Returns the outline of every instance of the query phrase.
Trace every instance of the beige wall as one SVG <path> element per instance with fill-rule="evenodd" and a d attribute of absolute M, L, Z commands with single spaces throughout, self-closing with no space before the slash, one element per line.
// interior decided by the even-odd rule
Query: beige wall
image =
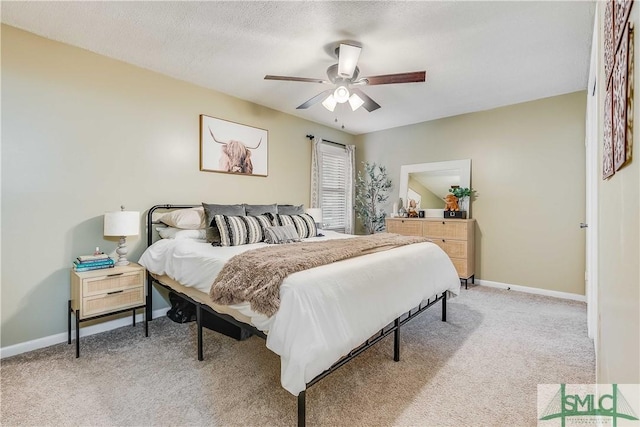
<path fill-rule="evenodd" d="M 144 211 L 157 203 L 236 203 L 240 202 L 309 204 L 310 144 L 305 135 L 310 133 L 343 143 L 353 143 L 353 136 L 326 127 L 63 44 L 2 25 L 2 232 L 2 347 L 66 331 L 66 306 L 69 295 L 69 268 L 75 256 L 92 252 L 96 246 L 111 252 L 117 247 L 116 240 L 105 240 L 102 235 L 102 214 L 123 205 L 130 210 Z M 199 114 L 204 114 L 269 130 L 269 177 L 240 176 L 199 171 Z M 138 259 L 146 244 L 143 236 L 128 239 L 131 260 Z M 156 297 L 157 308 L 165 304 Z"/>
<path fill-rule="evenodd" d="M 584 278 L 585 236 L 578 226 L 585 216 L 585 151 L 584 147 L 586 92 L 579 92 L 491 110 L 438 120 L 357 136 L 357 161 L 377 162 L 386 166 L 395 186 L 392 200 L 397 200 L 400 165 L 472 158 L 472 187 L 477 190 L 477 197 L 472 203 L 472 215 L 477 220 L 476 239 L 476 274 L 480 279 L 584 295 Z"/>
<path fill-rule="evenodd" d="M 633 142 L 634 152 L 632 162 L 605 181 L 598 178 L 598 223 L 599 237 L 598 250 L 599 254 L 598 271 L 598 314 L 599 322 L 597 354 L 597 382 L 602 383 L 640 383 L 640 148 L 640 139 L 639 135 L 640 111 L 636 94 L 633 120 L 634 124 Z M 603 101 L 605 90 L 603 71 L 599 77 L 600 110 L 599 123 L 600 133 L 598 141 L 602 141 L 603 129 Z M 635 51 L 634 76 L 636 91 L 640 80 L 640 67 L 638 63 L 638 55 L 639 37 L 636 29 L 635 38 Z M 632 10 L 630 19 L 637 30 L 640 20 L 640 10 L 637 3 Z M 602 177 L 602 144 L 599 144 L 598 177 Z M 598 3 L 601 30 L 604 3 Z M 603 36 L 600 40 L 602 46 Z"/>

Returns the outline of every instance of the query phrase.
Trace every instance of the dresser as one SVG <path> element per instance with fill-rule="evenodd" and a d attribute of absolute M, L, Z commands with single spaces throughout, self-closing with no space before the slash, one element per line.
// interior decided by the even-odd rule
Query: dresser
<path fill-rule="evenodd" d="M 475 250 L 474 241 L 475 219 L 450 219 L 428 218 L 386 218 L 386 228 L 387 232 L 405 235 L 422 236 L 430 239 L 445 251 L 452 261 L 460 278 L 465 281 L 465 288 L 467 287 L 469 278 L 474 284 L 475 274 Z"/>

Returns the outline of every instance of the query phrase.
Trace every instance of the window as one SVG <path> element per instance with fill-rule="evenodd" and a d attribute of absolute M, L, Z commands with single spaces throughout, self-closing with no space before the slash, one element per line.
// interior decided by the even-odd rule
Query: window
<path fill-rule="evenodd" d="M 320 192 L 320 205 L 322 209 L 324 228 L 340 232 L 344 232 L 347 212 L 347 193 L 346 189 L 347 177 L 348 157 L 345 148 L 337 144 L 323 143 L 319 145 Z"/>

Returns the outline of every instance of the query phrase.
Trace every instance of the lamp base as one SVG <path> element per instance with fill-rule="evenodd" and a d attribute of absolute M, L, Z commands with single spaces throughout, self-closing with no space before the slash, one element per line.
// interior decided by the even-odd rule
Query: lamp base
<path fill-rule="evenodd" d="M 118 260 L 115 264 L 115 266 L 125 266 L 130 264 L 130 263 L 126 258 L 126 256 L 128 252 L 128 250 L 126 246 L 126 238 L 125 236 L 121 236 L 119 242 L 118 249 L 117 247 L 116 252 L 118 255 Z"/>

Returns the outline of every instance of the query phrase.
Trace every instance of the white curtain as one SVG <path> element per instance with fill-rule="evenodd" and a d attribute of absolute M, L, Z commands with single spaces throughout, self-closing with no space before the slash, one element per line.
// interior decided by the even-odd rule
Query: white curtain
<path fill-rule="evenodd" d="M 312 151 L 311 156 L 311 193 L 310 208 L 320 208 L 320 188 L 321 184 L 320 169 L 320 156 L 319 149 L 322 139 L 318 137 L 314 137 L 311 142 Z"/>
<path fill-rule="evenodd" d="M 355 230 L 354 219 L 354 206 L 355 184 L 355 145 L 346 145 L 345 148 L 347 155 L 346 185 L 346 205 L 345 228 L 345 234 L 354 234 Z"/>

